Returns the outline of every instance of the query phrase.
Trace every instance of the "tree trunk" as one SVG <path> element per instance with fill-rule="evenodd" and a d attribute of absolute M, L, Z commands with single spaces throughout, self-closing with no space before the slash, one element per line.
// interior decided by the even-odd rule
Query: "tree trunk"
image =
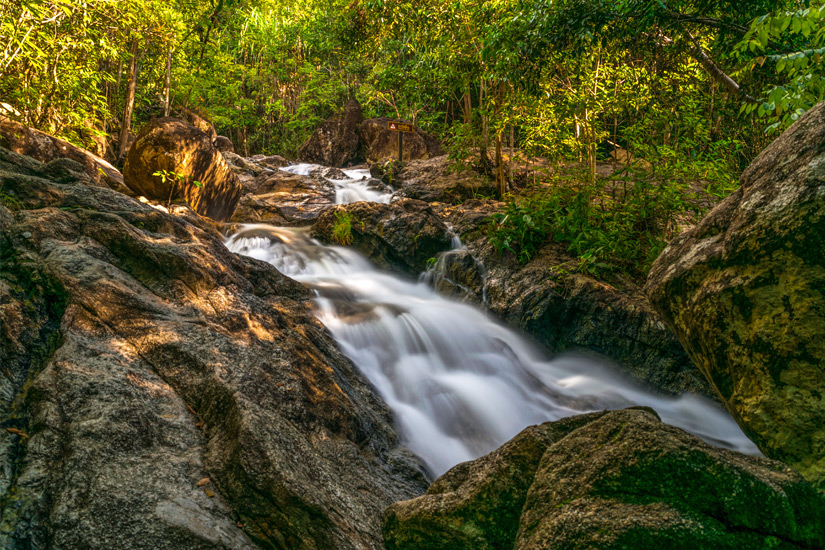
<path fill-rule="evenodd" d="M 504 200 L 506 193 L 506 181 L 504 175 L 504 171 L 502 153 L 502 141 L 501 132 L 496 132 L 496 161 L 498 188 L 499 196 L 500 200 Z"/>
<path fill-rule="evenodd" d="M 171 109 L 170 98 L 171 73 L 172 61 L 172 49 L 170 44 L 167 51 L 166 69 L 164 87 L 164 116 L 169 117 Z"/>
<path fill-rule="evenodd" d="M 130 132 L 132 111 L 133 112 L 137 78 L 137 65 L 138 43 L 137 39 L 133 39 L 131 47 L 131 57 L 129 69 L 129 80 L 126 93 L 123 116 L 120 135 L 118 161 L 122 161 L 125 158 L 128 138 Z"/>
<path fill-rule="evenodd" d="M 515 141 L 514 132 L 514 126 L 512 123 L 510 126 L 509 147 L 510 151 L 509 152 L 510 159 L 509 160 L 508 178 L 510 181 L 512 186 L 513 182 L 514 160 L 514 145 Z"/>

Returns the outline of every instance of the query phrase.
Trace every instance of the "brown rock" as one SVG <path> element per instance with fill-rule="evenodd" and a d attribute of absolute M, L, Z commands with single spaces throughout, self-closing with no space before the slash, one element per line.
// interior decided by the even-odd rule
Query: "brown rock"
<path fill-rule="evenodd" d="M 227 165 L 222 155 L 213 145 L 208 135 L 178 119 L 169 117 L 151 120 L 142 130 L 127 157 L 124 169 L 126 184 L 136 193 L 156 200 L 167 200 L 183 197 L 198 214 L 220 221 L 229 219 L 235 208 L 242 191 L 237 178 Z M 166 178 L 153 174 L 164 170 L 169 174 Z"/>
<path fill-rule="evenodd" d="M 402 199 L 389 204 L 358 202 L 339 206 L 323 213 L 312 228 L 312 235 L 323 242 L 350 245 L 369 257 L 371 261 L 380 267 L 409 275 L 416 275 L 426 269 L 428 261 L 442 251 L 449 249 L 451 241 L 448 227 L 435 214 L 430 206 L 423 202 L 411 199 Z M 335 231 L 336 223 L 341 223 L 342 215 L 348 216 L 351 229 L 349 243 L 336 242 Z"/>
<path fill-rule="evenodd" d="M 285 226 L 308 225 L 319 217 L 321 213 L 335 205 L 336 193 L 334 185 L 324 179 L 291 174 L 280 170 L 275 170 L 261 175 L 245 184 L 246 194 L 241 198 L 231 221 L 239 223 L 266 223 Z"/>
<path fill-rule="evenodd" d="M 5 547 L 170 550 L 270 548 L 311 549 L 381 549 L 379 514 L 391 502 L 421 493 L 423 478 L 416 463 L 399 448 L 390 413 L 313 316 L 309 291 L 265 263 L 231 254 L 219 239 L 183 220 L 106 189 L 79 184 L 68 171 L 59 173 L 59 184 L 48 167 L 0 148 L 0 185 L 15 201 L 0 205 L 0 409 L 3 425 L 30 436 L 7 434 L 0 447 L 1 544 Z M 208 491 L 196 485 L 208 477 Z"/>
<path fill-rule="evenodd" d="M 676 238 L 657 260 L 649 274 L 647 291 L 651 299 L 744 430 L 766 455 L 786 462 L 821 487 L 825 481 L 825 346 L 825 191 L 825 103 L 818 104 L 760 154 L 741 177 L 741 188 L 709 213 L 695 228 Z"/>
<path fill-rule="evenodd" d="M 217 149 L 222 152 L 234 152 L 234 145 L 230 139 L 224 136 L 217 136 L 214 141 L 214 144 Z"/>
<path fill-rule="evenodd" d="M 362 141 L 367 149 L 366 157 L 368 161 L 378 163 L 391 158 L 398 160 L 398 132 L 389 130 L 388 124 L 392 119 L 385 117 L 364 120 L 360 125 L 358 131 Z M 415 127 L 413 133 L 405 133 L 403 139 L 403 161 L 432 158 L 444 154 L 442 147 L 436 138 Z"/>
<path fill-rule="evenodd" d="M 646 409 L 629 409 L 621 411 L 593 413 L 530 427 L 495 452 L 474 461 L 458 465 L 438 479 L 422 497 L 392 505 L 384 515 L 384 533 L 387 550 L 542 550 L 550 548 L 580 549 L 707 548 L 736 550 L 771 548 L 821 548 L 825 542 L 825 498 L 800 476 L 781 463 L 715 448 L 678 429 L 661 423 L 653 411 Z"/>
<path fill-rule="evenodd" d="M 174 109 L 173 114 L 178 118 L 197 128 L 208 135 L 211 141 L 214 142 L 218 136 L 216 130 L 206 114 L 196 109 L 183 107 L 180 106 Z"/>
<path fill-rule="evenodd" d="M 288 166 L 290 165 L 290 162 L 285 158 L 279 155 L 272 155 L 268 156 L 264 155 L 256 155 L 252 157 L 251 156 L 250 160 L 267 167 L 275 169 Z"/>
<path fill-rule="evenodd" d="M 397 173 L 393 174 L 390 183 L 399 189 L 398 194 L 402 196 L 432 202 L 443 202 L 452 204 L 475 198 L 492 197 L 496 192 L 488 178 L 484 178 L 474 171 L 468 170 L 459 171 L 451 170 L 447 156 L 442 156 L 406 162 Z"/>
<path fill-rule="evenodd" d="M 58 158 L 68 158 L 81 164 L 88 177 L 97 185 L 106 186 L 120 192 L 129 193 L 129 189 L 124 184 L 124 177 L 116 168 L 103 159 L 64 140 L 4 118 L 0 117 L 0 146 L 5 147 L 19 154 L 31 157 L 41 162 L 47 163 Z"/>
<path fill-rule="evenodd" d="M 358 150 L 359 143 L 358 128 L 363 119 L 360 104 L 354 100 L 350 100 L 345 106 L 342 112 L 326 120 L 300 148 L 297 155 L 305 161 L 329 166 L 338 167 L 344 166 L 354 158 Z"/>

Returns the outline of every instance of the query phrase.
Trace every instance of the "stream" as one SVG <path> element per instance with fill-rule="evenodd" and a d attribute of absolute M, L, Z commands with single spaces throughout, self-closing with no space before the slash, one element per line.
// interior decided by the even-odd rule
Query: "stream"
<path fill-rule="evenodd" d="M 374 268 L 365 257 L 346 247 L 325 246 L 310 238 L 307 229 L 279 228 L 263 225 L 246 225 L 225 242 L 229 250 L 269 262 L 280 271 L 310 287 L 316 294 L 317 316 L 328 327 L 342 350 L 369 380 L 394 413 L 396 424 L 407 446 L 421 458 L 436 477 L 461 461 L 472 460 L 502 445 L 526 426 L 591 411 L 641 405 L 655 409 L 664 422 L 683 428 L 710 443 L 750 454 L 760 453 L 725 410 L 704 397 L 686 394 L 675 398 L 654 394 L 620 375 L 610 365 L 582 355 L 565 354 L 552 357 L 530 341 L 474 307 L 442 298 L 426 283 L 407 280 Z M 348 180 L 334 180 L 338 203 L 371 200 L 388 203 L 391 195 L 371 189 L 367 170 L 344 170 Z M 308 174 L 318 166 L 298 165 L 285 169 L 296 174 Z"/>

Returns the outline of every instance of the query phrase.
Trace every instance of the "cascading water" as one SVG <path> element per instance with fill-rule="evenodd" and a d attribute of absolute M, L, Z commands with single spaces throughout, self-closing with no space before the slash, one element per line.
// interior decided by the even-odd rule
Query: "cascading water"
<path fill-rule="evenodd" d="M 500 446 L 528 425 L 589 411 L 643 405 L 654 408 L 665 422 L 678 426 L 712 443 L 753 454 L 759 453 L 728 414 L 703 397 L 689 395 L 671 399 L 647 392 L 613 372 L 610 367 L 583 356 L 565 355 L 549 359 L 522 337 L 472 307 L 444 299 L 423 283 L 414 283 L 374 269 L 366 259 L 348 248 L 323 246 L 309 237 L 306 231 L 248 224 L 226 242 L 230 250 L 272 263 L 277 269 L 316 290 L 319 319 L 329 328 L 343 350 L 371 382 L 393 411 L 399 428 L 409 448 L 420 456 L 436 476 L 459 462 L 473 459 Z"/>
<path fill-rule="evenodd" d="M 281 170 L 298 175 L 309 176 L 314 173 L 319 173 L 321 177 L 333 184 L 336 190 L 336 204 L 348 204 L 354 202 L 362 201 L 388 203 L 392 194 L 387 192 L 384 186 L 371 177 L 369 170 L 363 169 L 347 169 L 339 171 L 346 177 L 341 179 L 337 179 L 323 175 L 329 168 L 314 164 L 304 163 L 281 168 Z"/>

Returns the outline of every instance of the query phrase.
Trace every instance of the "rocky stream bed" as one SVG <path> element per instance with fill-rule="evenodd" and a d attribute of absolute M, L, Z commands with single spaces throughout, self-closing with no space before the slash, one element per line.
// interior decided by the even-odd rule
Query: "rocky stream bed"
<path fill-rule="evenodd" d="M 485 218 L 501 204 L 472 198 L 486 184 L 480 178 L 448 172 L 446 160 L 426 148 L 391 181 L 376 180 L 367 171 L 291 166 L 281 157 L 244 158 L 217 150 L 195 130 L 164 119 L 139 137 L 127 162 L 127 181 L 158 169 L 156 151 L 179 141 L 178 160 L 197 153 L 216 182 L 207 189 L 142 189 L 152 196 L 142 202 L 113 189 L 123 185 L 93 178 L 87 167 L 65 157 L 43 162 L 0 147 L 0 422 L 0 547 L 9 548 L 537 549 L 542 548 L 824 548 L 825 532 L 821 437 L 823 258 L 821 243 L 825 178 L 821 176 L 825 123 L 820 105 L 772 145 L 743 176 L 743 188 L 667 249 L 654 267 L 646 291 L 629 281 L 617 285 L 551 268 L 566 260 L 563 250 L 549 242 L 526 266 L 497 254 L 484 237 Z M 466 457 L 435 465 L 425 446 L 410 435 L 417 424 L 398 411 L 414 402 L 390 387 L 427 394 L 415 411 L 433 410 L 444 444 L 483 439 Z M 391 346 L 377 345 L 372 364 L 390 386 L 365 368 L 363 326 L 381 318 L 413 329 L 411 341 L 391 332 L 413 370 L 392 371 Z M 542 380 L 536 357 L 573 351 L 587 356 Z M 506 385 L 520 367 L 526 372 L 511 412 L 483 392 Z M 718 403 L 722 403 L 768 459 L 713 445 L 750 446 Z M 334 227 L 342 212 L 352 219 L 347 249 L 321 246 L 335 241 Z M 481 412 L 507 420 L 533 410 L 491 439 Z M 426 314 L 444 324 L 427 333 L 412 303 L 444 308 Z M 366 123 L 345 115 L 327 124 L 330 134 L 353 140 L 339 125 Z M 426 339 L 438 333 L 456 347 L 433 355 Z M 697 421 L 686 433 L 664 402 Z M 246 241 L 236 243 L 246 255 L 230 253 L 224 239 L 240 231 Z M 461 328 L 488 343 L 471 350 Z M 468 420 L 453 427 L 444 418 L 466 413 Z M 379 287 L 389 289 L 382 302 L 372 298 Z M 524 341 L 502 325 L 524 332 L 533 342 Z M 724 417 L 734 431 L 715 432 Z M 180 139 L 151 138 L 164 131 Z M 596 394 L 592 380 L 609 388 Z M 570 387 L 588 389 L 571 398 Z"/>

